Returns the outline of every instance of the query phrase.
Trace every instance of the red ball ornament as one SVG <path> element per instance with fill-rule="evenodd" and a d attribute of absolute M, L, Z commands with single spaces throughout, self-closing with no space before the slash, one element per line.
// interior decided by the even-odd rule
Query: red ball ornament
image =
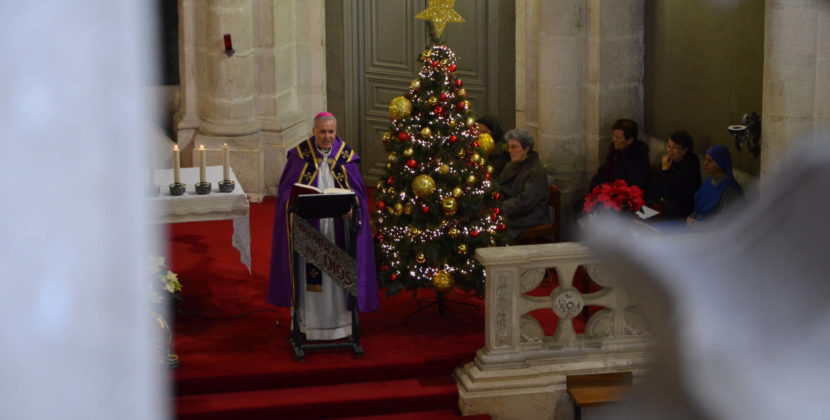
<path fill-rule="evenodd" d="M 503 231 L 507 228 L 505 224 L 499 224 L 497 227 L 497 228 L 499 231 Z"/>
<path fill-rule="evenodd" d="M 491 221 L 495 222 L 496 221 L 498 220 L 498 215 L 494 213 L 493 212 L 490 216 Z"/>
<path fill-rule="evenodd" d="M 489 181 L 491 178 L 491 174 L 487 172 L 485 172 L 483 176 L 484 179 Z"/>
<path fill-rule="evenodd" d="M 377 209 L 382 211 L 383 210 L 387 207 L 386 206 L 385 202 L 381 201 L 379 201 L 376 203 L 376 207 Z"/>
<path fill-rule="evenodd" d="M 414 159 L 409 159 L 406 164 L 409 168 L 415 168 L 417 165 L 417 161 Z"/>
<path fill-rule="evenodd" d="M 407 141 L 410 137 L 409 133 L 404 131 L 405 132 L 399 132 L 397 136 L 400 141 Z"/>
<path fill-rule="evenodd" d="M 466 103 L 462 101 L 457 103 L 456 104 L 456 108 L 460 111 L 464 110 L 466 106 L 465 104 Z"/>
<path fill-rule="evenodd" d="M 387 271 L 389 270 L 389 266 L 387 265 L 381 265 L 380 268 L 381 271 Z"/>
<path fill-rule="evenodd" d="M 421 212 L 425 214 L 429 213 L 430 211 L 430 210 L 429 206 L 425 205 L 422 205 L 421 208 Z"/>
<path fill-rule="evenodd" d="M 478 142 L 476 141 L 473 142 L 473 147 L 475 148 L 479 148 L 480 146 Z"/>
<path fill-rule="evenodd" d="M 444 110 L 442 106 L 438 106 L 434 109 L 434 113 L 438 116 L 442 116 L 444 114 Z"/>
<path fill-rule="evenodd" d="M 446 92 L 442 92 L 440 95 L 440 99 L 443 101 L 446 101 L 449 97 L 449 96 Z"/>
<path fill-rule="evenodd" d="M 501 196 L 500 192 L 496 192 L 493 194 L 493 198 L 496 200 L 500 200 Z"/>
<path fill-rule="evenodd" d="M 456 64 L 452 64 L 448 66 L 448 70 L 451 72 L 455 72 L 457 68 Z"/>
<path fill-rule="evenodd" d="M 394 273 L 390 276 L 390 280 L 392 281 L 396 281 L 398 277 L 399 276 L 395 273 Z"/>
<path fill-rule="evenodd" d="M 456 87 L 462 87 L 463 85 L 463 81 L 460 79 L 456 79 L 454 83 Z"/>
<path fill-rule="evenodd" d="M 470 236 L 474 238 L 475 238 L 480 235 L 480 231 L 476 230 L 474 230 L 470 232 Z"/>
<path fill-rule="evenodd" d="M 493 211 L 493 213 L 497 215 L 500 215 L 502 212 L 501 208 L 495 208 L 491 210 Z"/>
<path fill-rule="evenodd" d="M 455 143 L 458 139 L 459 138 L 455 135 L 451 135 L 449 138 L 449 142 L 451 143 Z"/>
<path fill-rule="evenodd" d="M 475 163 L 471 161 L 467 161 L 466 164 L 467 167 L 472 167 L 476 164 Z"/>
<path fill-rule="evenodd" d="M 441 64 L 437 61 L 430 61 L 429 63 L 430 67 L 435 68 L 436 68 Z"/>
<path fill-rule="evenodd" d="M 390 176 L 386 181 L 388 185 L 393 185 L 394 183 L 394 178 Z"/>

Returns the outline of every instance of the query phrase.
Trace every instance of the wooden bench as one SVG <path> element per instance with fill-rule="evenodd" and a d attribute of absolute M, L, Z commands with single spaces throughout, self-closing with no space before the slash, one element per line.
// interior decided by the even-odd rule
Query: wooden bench
<path fill-rule="evenodd" d="M 567 376 L 566 380 L 566 388 L 575 405 L 575 419 L 580 420 L 582 417 L 582 409 L 586 407 L 598 406 L 621 401 L 624 395 L 633 383 L 633 376 L 632 372 L 617 372 L 613 373 Z"/>

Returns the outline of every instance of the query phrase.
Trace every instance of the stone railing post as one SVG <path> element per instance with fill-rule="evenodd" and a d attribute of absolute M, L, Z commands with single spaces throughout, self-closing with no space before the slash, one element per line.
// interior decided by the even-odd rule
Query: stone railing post
<path fill-rule="evenodd" d="M 565 380 L 568 375 L 630 371 L 640 375 L 650 361 L 651 336 L 635 305 L 613 277 L 587 248 L 577 243 L 558 243 L 541 245 L 478 249 L 475 256 L 486 266 L 485 347 L 478 352 L 475 361 L 457 369 L 455 375 L 459 390 L 459 405 L 464 415 L 488 414 L 498 419 L 552 418 L 552 413 L 570 410 L 565 393 Z M 578 332 L 574 327 L 574 319 L 584 315 L 586 307 L 591 307 L 590 316 Z M 591 280 L 591 289 L 573 283 L 577 277 Z M 539 310 L 552 311 L 555 321 L 535 315 Z M 556 323 L 552 336 L 544 333 L 553 327 Z"/>

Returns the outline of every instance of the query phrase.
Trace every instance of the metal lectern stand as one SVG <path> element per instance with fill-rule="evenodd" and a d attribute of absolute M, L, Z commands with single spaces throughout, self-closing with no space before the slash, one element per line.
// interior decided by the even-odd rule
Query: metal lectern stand
<path fill-rule="evenodd" d="M 360 332 L 357 296 L 357 278 L 355 258 L 356 254 L 356 234 L 359 227 L 358 209 L 354 193 L 339 193 L 337 194 L 317 194 L 297 195 L 289 209 L 291 224 L 291 247 L 294 254 L 294 274 L 292 316 L 292 334 L 289 341 L 298 360 L 304 361 L 306 351 L 343 348 L 350 348 L 359 359 L 365 351 L 360 344 Z M 340 339 L 326 341 L 308 341 L 305 333 L 300 331 L 299 316 L 299 291 L 301 286 L 299 257 L 306 261 L 313 260 L 315 256 L 323 254 L 339 254 L 339 259 L 329 255 L 325 263 L 317 266 L 348 292 L 348 307 L 351 311 L 352 325 L 352 334 Z M 305 220 L 335 218 L 335 230 L 339 224 L 338 220 L 342 221 L 342 232 L 345 239 L 345 250 L 332 243 Z M 351 210 L 351 219 L 342 218 Z M 337 260 L 336 267 L 332 267 L 332 260 Z"/>

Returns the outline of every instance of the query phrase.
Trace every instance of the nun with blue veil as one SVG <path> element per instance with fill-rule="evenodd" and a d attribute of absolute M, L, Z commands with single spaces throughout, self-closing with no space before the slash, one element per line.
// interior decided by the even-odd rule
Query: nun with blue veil
<path fill-rule="evenodd" d="M 728 148 L 722 145 L 716 145 L 709 148 L 706 153 L 703 164 L 704 172 L 708 177 L 694 196 L 695 211 L 687 218 L 687 225 L 692 228 L 702 227 L 712 223 L 742 200 L 743 191 L 733 174 L 731 158 Z"/>

